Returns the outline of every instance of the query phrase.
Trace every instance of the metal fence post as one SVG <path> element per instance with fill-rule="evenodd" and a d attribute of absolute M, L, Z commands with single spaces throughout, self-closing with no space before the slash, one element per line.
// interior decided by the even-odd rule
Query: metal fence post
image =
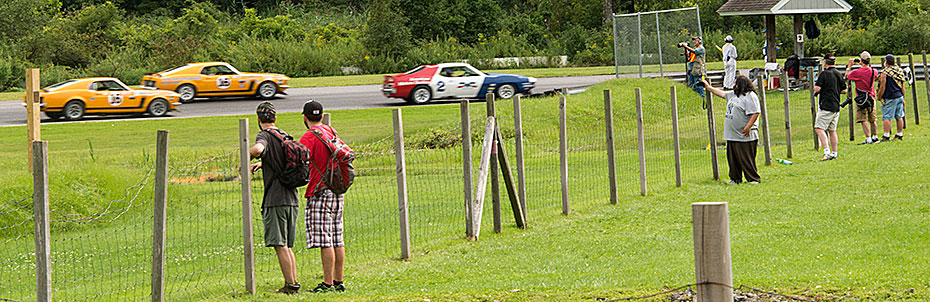
<path fill-rule="evenodd" d="M 692 215 L 697 292 L 697 301 L 733 301 L 731 261 L 727 203 L 723 202 L 692 203 Z"/>
<path fill-rule="evenodd" d="M 792 158 L 792 150 L 791 127 L 790 116 L 789 89 L 790 87 L 786 70 L 782 69 L 781 76 L 783 80 L 784 86 L 784 106 L 785 122 L 786 138 L 787 158 Z"/>
<path fill-rule="evenodd" d="M 708 147 L 710 149 L 711 157 L 712 174 L 714 180 L 719 180 L 719 171 L 718 164 L 716 128 L 714 113 L 713 97 L 713 93 L 705 93 L 705 100 L 707 107 L 707 113 L 709 137 L 710 141 Z"/>
<path fill-rule="evenodd" d="M 460 111 L 462 135 L 463 161 L 463 180 L 464 198 L 466 210 L 465 216 L 466 224 L 466 237 L 471 238 L 476 237 L 471 220 L 473 213 L 472 201 L 473 197 L 472 176 L 472 150 L 471 131 L 469 102 L 466 98 L 460 101 Z"/>
<path fill-rule="evenodd" d="M 33 171 L 33 181 L 34 189 L 33 196 L 35 257 L 36 277 L 36 293 L 37 301 L 46 302 L 52 300 L 50 249 L 49 210 L 48 156 L 48 147 L 46 141 L 37 140 L 31 143 L 32 157 L 30 161 Z"/>
<path fill-rule="evenodd" d="M 641 18 L 641 14 L 637 14 L 637 30 L 638 34 L 639 56 L 639 77 L 642 78 L 643 76 L 643 58 L 642 37 Z"/>
<path fill-rule="evenodd" d="M 616 14 L 612 14 L 613 40 L 614 51 L 615 71 L 615 78 L 619 78 L 619 68 L 620 64 L 619 57 L 618 39 L 617 30 L 617 26 L 616 22 L 617 16 Z M 930 93 L 930 90 L 927 91 Z"/>
<path fill-rule="evenodd" d="M 492 204 L 492 211 L 493 231 L 498 234 L 502 232 L 502 222 L 501 213 L 499 172 L 500 172 L 498 157 L 497 142 L 491 144 L 491 159 L 489 168 L 490 170 L 490 177 Z M 493 93 L 486 93 L 486 113 L 488 117 L 496 117 L 495 102 L 495 98 Z"/>
<path fill-rule="evenodd" d="M 914 64 L 914 56 L 912 52 L 908 54 L 909 61 L 909 65 L 911 69 L 912 79 L 911 87 L 913 100 L 913 106 L 914 120 L 916 125 L 919 125 L 920 123 L 918 104 L 916 86 L 917 81 L 916 78 L 916 68 Z M 926 65 L 924 68 L 926 69 Z"/>
<path fill-rule="evenodd" d="M 814 78 L 814 68 L 808 68 L 808 83 L 810 96 L 810 100 L 812 121 L 811 126 L 813 137 L 814 150 L 819 150 L 819 139 L 817 134 L 814 128 L 816 124 L 816 117 L 818 109 L 817 104 L 815 99 L 814 86 L 815 83 Z"/>
<path fill-rule="evenodd" d="M 641 88 L 635 88 L 635 95 L 637 118 L 637 135 L 639 159 L 640 177 L 640 187 L 642 196 L 647 196 L 647 186 L 645 158 L 645 146 L 642 103 Z"/>
<path fill-rule="evenodd" d="M 562 215 L 569 215 L 570 209 L 568 186 L 568 169 L 567 146 L 567 130 L 566 97 L 562 95 L 559 100 L 559 140 L 560 162 L 561 197 L 562 199 Z"/>
<path fill-rule="evenodd" d="M 925 88 L 927 92 L 928 108 L 930 108 L 930 69 L 928 69 L 927 56 L 927 51 L 922 51 L 923 70 L 924 76 Z"/>
<path fill-rule="evenodd" d="M 614 129 L 613 111 L 611 91 L 608 89 L 604 89 L 605 117 L 606 141 L 607 154 L 607 158 L 610 194 L 610 204 L 618 204 L 617 177 L 616 173 L 615 154 Z"/>
<path fill-rule="evenodd" d="M 676 178 L 676 187 L 682 187 L 682 174 L 681 165 L 680 146 L 679 123 L 677 103 L 677 90 L 676 86 L 671 86 L 670 89 L 671 111 L 672 125 L 673 137 L 674 159 Z"/>
<path fill-rule="evenodd" d="M 761 114 L 760 114 L 762 138 L 762 142 L 764 149 L 765 161 L 765 165 L 772 165 L 771 151 L 769 129 L 768 124 L 768 120 L 766 96 L 765 88 L 762 77 L 757 77 L 757 84 L 759 92 L 760 108 Z"/>
<path fill-rule="evenodd" d="M 515 95 L 514 100 L 514 108 L 513 112 L 514 116 L 515 138 L 515 151 L 518 185 L 519 199 L 524 212 L 528 212 L 527 206 L 524 157 L 523 142 L 522 113 L 521 99 L 520 95 Z M 524 217 L 524 221 L 525 223 L 528 217 Z"/>
<path fill-rule="evenodd" d="M 408 207 L 405 157 L 404 136 L 402 118 L 402 112 L 400 108 L 396 108 L 392 110 L 393 116 L 393 124 L 394 148 L 396 167 L 398 206 L 400 237 L 400 241 L 401 259 L 406 260 L 411 259 L 411 250 L 409 220 Z"/>
<path fill-rule="evenodd" d="M 254 294 L 256 290 L 254 256 L 254 247 L 252 203 L 251 176 L 251 172 L 249 167 L 251 156 L 249 152 L 249 121 L 246 117 L 239 120 L 239 142 L 240 170 L 242 221 L 243 251 L 243 259 L 246 291 L 251 294 Z"/>
<path fill-rule="evenodd" d="M 155 177 L 154 204 L 153 240 L 152 269 L 152 302 L 163 302 L 165 299 L 165 270 L 166 224 L 167 186 L 168 152 L 169 130 L 158 130 L 157 135 L 157 143 Z"/>
<path fill-rule="evenodd" d="M 656 20 L 657 36 L 658 49 L 660 72 L 660 76 L 664 78 L 664 63 L 662 55 L 662 51 L 661 32 L 659 22 L 659 18 L 658 14 L 660 13 L 655 13 Z"/>

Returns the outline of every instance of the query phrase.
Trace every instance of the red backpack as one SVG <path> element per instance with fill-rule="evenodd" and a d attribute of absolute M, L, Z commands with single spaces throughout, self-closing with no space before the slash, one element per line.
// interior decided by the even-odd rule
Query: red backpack
<path fill-rule="evenodd" d="M 354 151 L 339 138 L 335 130 L 327 125 L 312 127 L 310 131 L 326 146 L 330 153 L 329 161 L 325 165 L 323 171 L 313 163 L 315 170 L 321 175 L 321 183 L 335 194 L 344 194 L 353 183 L 355 175 L 353 162 L 355 157 Z M 320 187 L 319 183 L 313 192 L 316 192 Z M 328 130 L 328 133 L 321 130 Z"/>

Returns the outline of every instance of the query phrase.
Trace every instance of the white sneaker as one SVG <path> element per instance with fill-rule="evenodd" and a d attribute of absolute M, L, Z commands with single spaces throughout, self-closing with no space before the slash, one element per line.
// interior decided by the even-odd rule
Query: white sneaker
<path fill-rule="evenodd" d="M 731 180 L 726 184 L 729 185 L 738 185 L 738 183 L 734 182 L 736 181 Z"/>
<path fill-rule="evenodd" d="M 751 181 L 751 182 L 748 183 L 751 184 L 755 184 L 753 185 L 757 184 L 761 184 L 760 183 L 755 181 Z"/>

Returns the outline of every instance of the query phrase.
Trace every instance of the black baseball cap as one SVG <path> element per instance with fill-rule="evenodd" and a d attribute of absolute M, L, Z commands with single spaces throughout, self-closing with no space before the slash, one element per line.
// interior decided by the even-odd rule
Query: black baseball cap
<path fill-rule="evenodd" d="M 310 100 L 304 103 L 303 107 L 302 114 L 307 117 L 314 116 L 319 116 L 323 114 L 323 106 L 319 103 L 313 100 Z"/>
<path fill-rule="evenodd" d="M 827 54 L 825 57 L 825 65 L 834 65 L 836 60 L 836 58 L 834 54 Z"/>

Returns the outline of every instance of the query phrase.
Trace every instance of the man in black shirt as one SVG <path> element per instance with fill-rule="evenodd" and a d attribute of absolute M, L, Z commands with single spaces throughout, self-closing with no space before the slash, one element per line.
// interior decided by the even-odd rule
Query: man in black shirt
<path fill-rule="evenodd" d="M 847 88 L 845 79 L 841 73 L 836 70 L 835 65 L 836 56 L 829 54 L 825 57 L 824 64 L 825 70 L 819 75 L 816 81 L 814 89 L 815 94 L 819 94 L 819 110 L 817 114 L 814 127 L 820 141 L 820 145 L 824 147 L 824 155 L 821 160 L 823 161 L 830 160 L 837 158 L 837 151 L 838 139 L 836 131 L 837 125 L 839 119 L 840 99 L 840 94 L 845 94 Z"/>
<path fill-rule="evenodd" d="M 287 133 L 275 127 L 276 115 L 273 104 L 269 102 L 262 102 L 256 109 L 260 130 L 256 138 L 256 144 L 249 149 L 251 158 L 261 158 L 260 162 L 250 165 L 250 169 L 254 174 L 259 168 L 263 171 L 264 191 L 262 205 L 262 218 L 264 229 L 264 239 L 266 247 L 274 247 L 286 284 L 274 293 L 293 294 L 299 292 L 300 284 L 296 282 L 296 262 L 292 249 L 295 240 L 299 209 L 297 189 L 287 187 L 277 180 L 278 176 L 284 169 L 284 159 L 283 142 L 278 137 L 286 137 Z"/>

